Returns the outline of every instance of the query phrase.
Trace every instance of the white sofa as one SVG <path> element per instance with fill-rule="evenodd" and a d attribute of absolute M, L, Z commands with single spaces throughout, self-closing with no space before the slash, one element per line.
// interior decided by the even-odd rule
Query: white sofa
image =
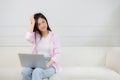
<path fill-rule="evenodd" d="M 63 68 L 63 71 L 54 75 L 49 79 L 52 80 L 120 80 L 120 47 L 63 47 L 62 50 L 61 59 L 60 57 L 60 62 Z M 19 59 L 17 54 L 20 52 L 31 52 L 31 47 L 1 47 L 0 50 L 0 80 L 22 80 L 22 77 L 21 72 L 22 68 L 20 65 Z"/>

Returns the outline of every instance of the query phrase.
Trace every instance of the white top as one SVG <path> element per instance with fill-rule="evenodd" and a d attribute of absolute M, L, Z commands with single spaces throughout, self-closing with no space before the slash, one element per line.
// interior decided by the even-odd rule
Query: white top
<path fill-rule="evenodd" d="M 50 57 L 49 53 L 50 55 L 50 37 L 48 33 L 47 37 L 42 37 L 40 41 L 39 40 L 38 49 L 38 54 L 42 54 L 46 57 Z"/>

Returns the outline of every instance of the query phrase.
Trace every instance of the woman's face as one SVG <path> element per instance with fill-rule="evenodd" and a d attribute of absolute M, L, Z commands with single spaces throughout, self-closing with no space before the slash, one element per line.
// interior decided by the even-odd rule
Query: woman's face
<path fill-rule="evenodd" d="M 47 24 L 46 20 L 42 18 L 38 18 L 38 29 L 43 32 L 46 31 L 47 31 Z"/>

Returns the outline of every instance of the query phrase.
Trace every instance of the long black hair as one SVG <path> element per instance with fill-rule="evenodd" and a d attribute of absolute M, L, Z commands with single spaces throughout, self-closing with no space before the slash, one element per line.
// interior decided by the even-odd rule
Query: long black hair
<path fill-rule="evenodd" d="M 51 31 L 51 30 L 48 23 L 47 18 L 41 13 L 38 13 L 34 14 L 35 23 L 33 32 L 35 32 L 35 39 L 36 37 L 36 33 L 39 33 L 42 38 L 42 33 L 38 28 L 38 19 L 41 18 L 45 20 L 47 24 L 47 30 Z"/>

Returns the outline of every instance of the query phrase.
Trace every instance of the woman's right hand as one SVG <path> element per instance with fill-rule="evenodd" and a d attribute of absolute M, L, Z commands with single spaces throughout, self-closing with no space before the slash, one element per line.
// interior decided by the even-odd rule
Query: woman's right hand
<path fill-rule="evenodd" d="M 31 16 L 30 19 L 32 25 L 36 24 L 35 23 L 35 21 L 34 16 Z"/>
<path fill-rule="evenodd" d="M 31 16 L 30 18 L 31 24 L 31 28 L 30 26 L 29 32 L 33 32 L 34 30 L 35 21 L 34 16 Z"/>

